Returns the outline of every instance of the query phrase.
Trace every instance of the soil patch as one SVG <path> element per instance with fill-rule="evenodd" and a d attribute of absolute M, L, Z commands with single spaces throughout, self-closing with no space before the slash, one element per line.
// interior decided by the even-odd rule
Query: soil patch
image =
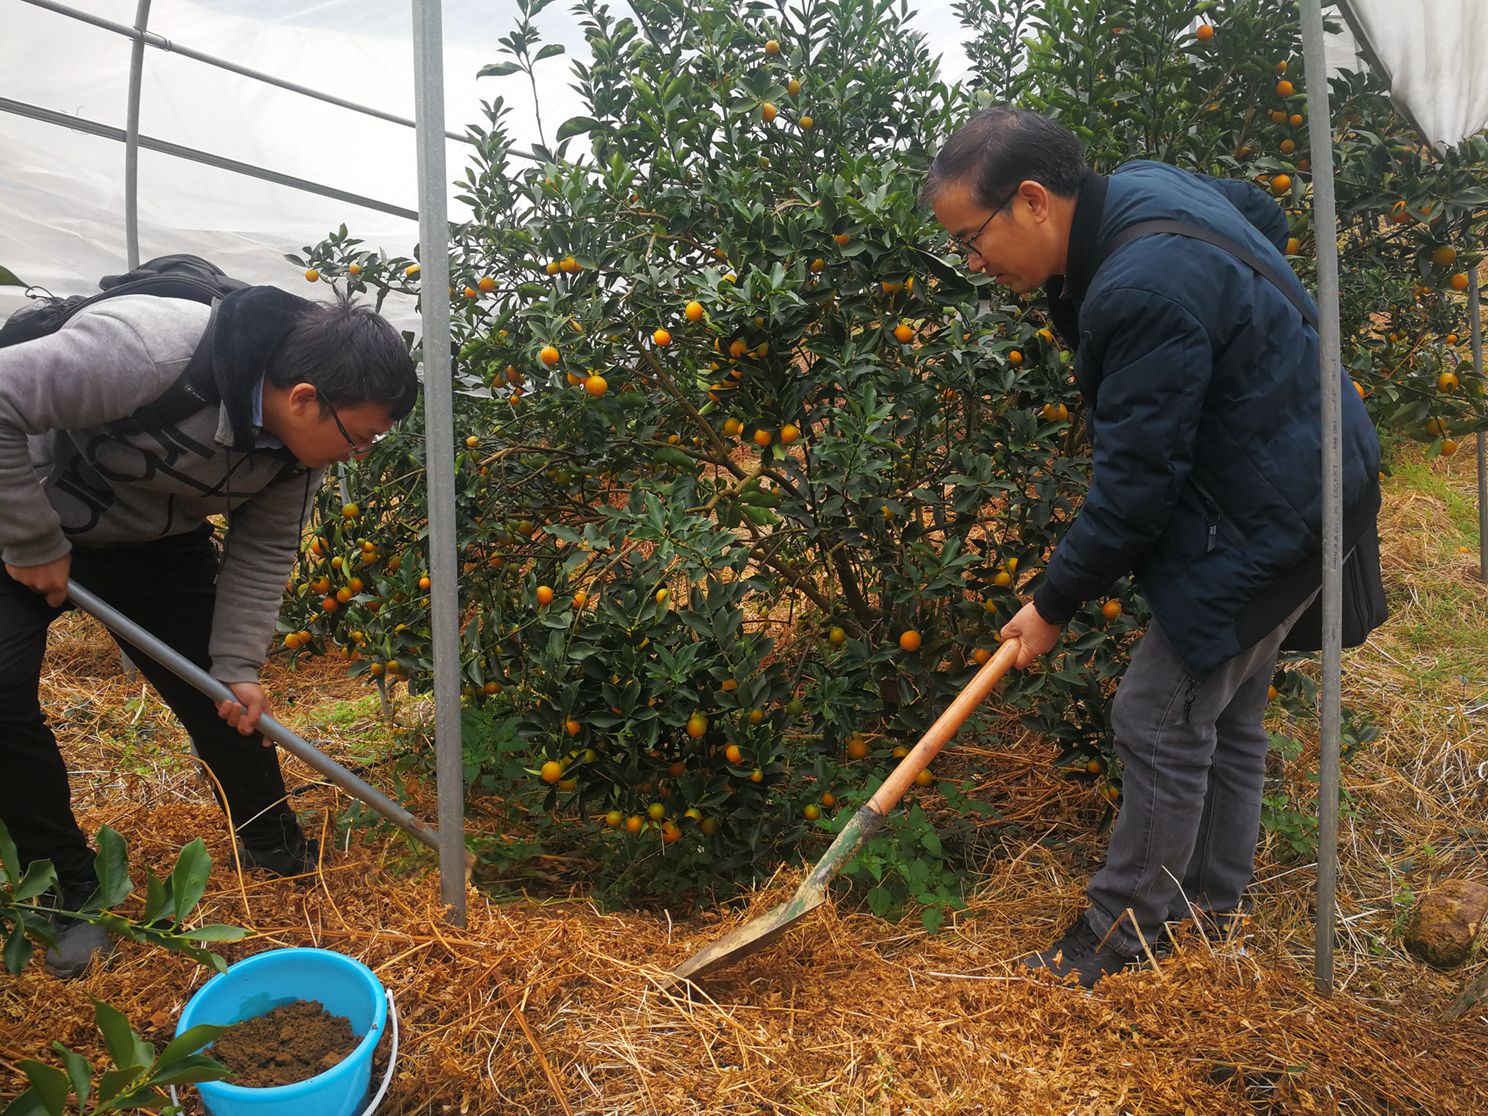
<path fill-rule="evenodd" d="M 292 1084 L 329 1070 L 351 1053 L 360 1041 L 347 1018 L 331 1015 L 320 1002 L 299 1000 L 278 1006 L 265 1014 L 243 1021 L 213 1042 L 211 1053 L 234 1072 L 229 1084 L 260 1088 Z"/>

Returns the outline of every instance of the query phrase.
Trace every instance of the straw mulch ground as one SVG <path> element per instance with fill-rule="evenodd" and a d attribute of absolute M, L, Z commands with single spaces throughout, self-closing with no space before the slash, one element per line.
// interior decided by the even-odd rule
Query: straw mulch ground
<path fill-rule="evenodd" d="M 216 866 L 202 917 L 253 928 L 256 938 L 224 950 L 230 959 L 277 945 L 325 945 L 364 959 L 397 997 L 404 1039 L 385 1113 L 1199 1113 L 1482 1113 L 1488 1077 L 1488 1012 L 1438 1023 L 1440 1010 L 1484 962 L 1447 975 L 1425 969 L 1399 949 L 1406 899 L 1453 875 L 1484 879 L 1487 748 L 1479 712 L 1488 695 L 1483 585 L 1475 580 L 1476 556 L 1459 554 L 1439 499 L 1392 485 L 1385 546 L 1397 626 L 1346 659 L 1346 702 L 1375 716 L 1383 737 L 1345 767 L 1336 994 L 1326 999 L 1313 992 L 1310 906 L 1315 868 L 1262 856 L 1252 940 L 1244 950 L 1192 941 L 1158 969 L 1119 975 L 1090 995 L 1021 978 L 1009 962 L 1047 941 L 1080 904 L 1082 883 L 1101 855 L 1091 792 L 1050 774 L 1050 748 L 996 722 L 959 741 L 950 774 L 973 778 L 1019 828 L 984 830 L 987 862 L 969 910 L 938 936 L 825 907 L 773 948 L 746 960 L 692 1001 L 659 990 L 658 978 L 695 950 L 787 897 L 801 873 L 785 870 L 741 911 L 671 923 L 664 914 L 602 914 L 579 898 L 494 904 L 472 888 L 466 927 L 442 918 L 430 859 L 381 831 L 357 830 L 304 882 L 238 876 L 221 819 L 190 763 L 170 756 L 182 737 L 160 705 L 119 673 L 114 655 L 91 622 L 70 619 L 55 630 L 45 700 L 65 739 L 84 827 L 111 824 L 128 839 L 133 863 L 166 872 L 183 842 L 205 836 Z M 70 984 L 50 980 L 35 962 L 18 980 L 0 977 L 0 1096 L 16 1090 L 21 1058 L 43 1058 L 53 1037 L 96 1057 L 90 996 L 118 1005 L 157 1043 L 207 972 L 177 957 L 126 944 L 107 965 Z M 346 761 L 363 761 L 379 738 L 374 702 L 327 664 L 270 676 L 284 719 Z M 1419 632 L 1460 599 L 1462 643 L 1423 650 Z M 305 817 L 322 819 L 345 803 L 313 785 L 295 799 Z M 1448 694 L 1421 680 L 1450 655 L 1462 680 Z M 1457 492 L 1471 487 L 1470 461 L 1434 465 Z M 1288 776 L 1305 790 L 1311 747 Z M 432 817 L 433 806 L 416 787 L 410 805 Z M 312 781 L 290 763 L 291 786 Z"/>

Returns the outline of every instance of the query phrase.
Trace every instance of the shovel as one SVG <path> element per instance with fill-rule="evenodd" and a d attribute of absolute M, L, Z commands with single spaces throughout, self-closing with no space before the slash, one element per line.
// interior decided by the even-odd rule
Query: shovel
<path fill-rule="evenodd" d="M 260 718 L 257 729 L 263 736 L 295 755 L 335 785 L 381 814 L 415 839 L 438 850 L 438 833 L 344 767 L 315 748 L 267 713 Z M 68 596 L 73 603 L 95 617 L 115 634 L 143 652 L 216 703 L 239 700 L 227 686 L 74 581 L 68 580 Z M 466 851 L 467 873 L 472 855 Z"/>
<path fill-rule="evenodd" d="M 826 901 L 829 883 L 876 832 L 920 771 L 924 770 L 1017 659 L 1021 641 L 1009 638 L 975 676 L 886 779 L 870 800 L 850 819 L 791 899 L 688 958 L 663 980 L 662 987 L 712 973 L 768 945 Z"/>

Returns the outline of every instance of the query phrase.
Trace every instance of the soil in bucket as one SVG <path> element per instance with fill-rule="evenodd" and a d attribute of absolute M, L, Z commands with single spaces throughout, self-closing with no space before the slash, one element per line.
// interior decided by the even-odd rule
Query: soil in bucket
<path fill-rule="evenodd" d="M 259 1088 L 279 1086 L 304 1080 L 332 1068 L 354 1050 L 360 1041 L 347 1018 L 330 1014 L 319 1001 L 298 1000 L 281 1005 L 264 1014 L 240 1022 L 214 1041 L 209 1052 L 234 1072 L 228 1084 Z"/>

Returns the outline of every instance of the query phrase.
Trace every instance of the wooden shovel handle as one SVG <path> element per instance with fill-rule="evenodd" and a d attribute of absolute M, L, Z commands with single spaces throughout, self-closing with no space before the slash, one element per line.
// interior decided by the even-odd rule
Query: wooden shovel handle
<path fill-rule="evenodd" d="M 913 782 L 916 775 L 930 764 L 975 708 L 979 706 L 999 680 L 1016 661 L 1020 648 L 1020 641 L 1014 637 L 1004 642 L 994 656 L 986 663 L 890 774 L 867 805 L 881 815 L 887 815 Z"/>

